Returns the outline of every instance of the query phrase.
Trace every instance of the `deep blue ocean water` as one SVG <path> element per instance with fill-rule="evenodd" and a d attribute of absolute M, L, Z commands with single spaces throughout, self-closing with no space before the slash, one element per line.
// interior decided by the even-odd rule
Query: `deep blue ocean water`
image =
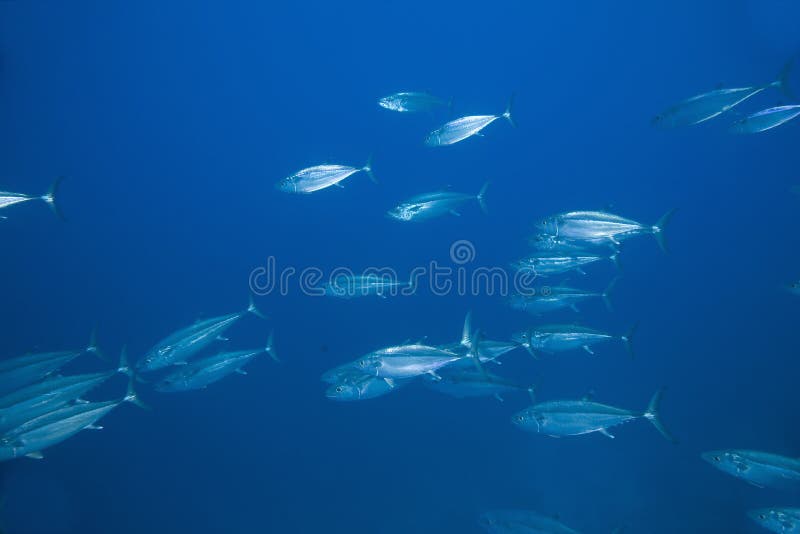
<path fill-rule="evenodd" d="M 517 350 L 495 372 L 535 385 L 542 399 L 578 398 L 593 390 L 596 400 L 642 410 L 655 389 L 667 385 L 661 415 L 681 443 L 674 447 L 643 421 L 617 428 L 615 441 L 599 435 L 554 439 L 518 431 L 509 416 L 529 403 L 526 396 L 457 400 L 414 385 L 382 399 L 346 404 L 327 400 L 319 377 L 325 370 L 382 346 L 425 337 L 436 344 L 457 341 L 468 309 L 487 336 L 499 340 L 538 321 L 491 295 L 435 295 L 425 289 L 410 297 L 341 300 L 306 296 L 296 288 L 255 298 L 270 319 L 245 318 L 230 331 L 232 347 L 259 347 L 273 327 L 282 363 L 259 358 L 244 376 L 233 376 L 202 391 L 167 396 L 139 386 L 152 412 L 124 405 L 103 420 L 103 432 L 85 432 L 47 451 L 43 461 L 20 459 L 0 465 L 0 524 L 8 533 L 215 532 L 479 533 L 478 514 L 490 508 L 527 508 L 554 515 L 582 533 L 607 533 L 624 524 L 634 533 L 761 532 L 744 514 L 751 507 L 800 505 L 800 492 L 758 489 L 709 467 L 698 455 L 711 448 L 754 448 L 798 457 L 798 300 L 780 287 L 800 276 L 800 198 L 789 191 L 797 183 L 799 123 L 754 136 L 730 136 L 722 118 L 691 129 L 657 130 L 650 117 L 684 98 L 714 88 L 767 84 L 800 46 L 800 6 L 787 0 L 689 2 L 301 3 L 296 5 L 241 2 L 0 2 L 0 190 L 43 193 L 55 176 L 64 175 L 59 201 L 67 221 L 59 221 L 39 202 L 7 209 L 0 224 L 1 355 L 84 346 L 95 324 L 103 351 L 114 359 L 123 345 L 137 358 L 155 342 L 192 321 L 245 308 L 251 272 L 274 258 L 279 268 L 392 267 L 404 273 L 435 260 L 447 266 L 452 242 L 468 239 L 476 255 L 467 267 L 502 266 L 525 253 L 534 222 L 559 211 L 606 208 L 650 224 L 673 206 L 679 209 L 668 231 L 670 255 L 647 236 L 625 244 L 612 314 L 597 302 L 581 305 L 581 322 L 618 333 L 640 321 L 633 362 L 616 346 L 599 347 L 597 358 L 578 353 L 535 360 Z M 461 215 L 407 226 L 383 216 L 399 200 L 444 186 L 474 194 L 489 179 L 488 216 L 468 204 Z M 357 174 L 339 188 L 297 197 L 276 191 L 275 182 L 301 168 L 327 161 L 361 166 L 372 153 L 378 185 Z M 421 143 L 428 132 L 456 115 L 500 113 L 515 91 L 517 129 L 499 121 L 480 136 L 446 148 L 429 149 Z M 454 111 L 407 116 L 380 109 L 376 98 L 401 90 L 425 90 L 454 99 Z M 570 283 L 601 290 L 616 273 L 606 264 Z M 786 99 L 772 90 L 746 104 L 752 112 Z M 126 385 L 118 376 L 92 398 L 117 398 Z M 79 371 L 109 366 L 85 356 L 69 369 Z M 570 310 L 549 317 L 550 322 L 576 320 Z"/>

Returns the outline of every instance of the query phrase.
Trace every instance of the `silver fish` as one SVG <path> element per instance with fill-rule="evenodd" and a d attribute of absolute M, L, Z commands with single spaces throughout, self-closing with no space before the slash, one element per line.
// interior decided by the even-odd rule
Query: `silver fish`
<path fill-rule="evenodd" d="M 763 508 L 746 512 L 748 516 L 766 530 L 781 534 L 800 534 L 800 508 Z"/>
<path fill-rule="evenodd" d="M 635 324 L 625 335 L 613 335 L 597 330 L 576 325 L 548 325 L 533 328 L 514 334 L 511 339 L 526 348 L 530 354 L 535 356 L 537 352 L 554 353 L 582 349 L 590 354 L 595 355 L 591 347 L 597 344 L 614 340 L 622 341 L 632 358 L 633 352 L 632 340 L 637 328 Z"/>
<path fill-rule="evenodd" d="M 734 122 L 730 129 L 733 133 L 746 134 L 763 132 L 781 125 L 797 117 L 800 113 L 800 105 L 784 105 L 763 110 L 746 116 Z"/>
<path fill-rule="evenodd" d="M 534 400 L 534 386 L 522 386 L 499 376 L 485 371 L 481 372 L 471 369 L 467 370 L 448 367 L 441 371 L 441 379 L 438 380 L 430 376 L 426 377 L 425 383 L 433 390 L 458 398 L 479 397 L 494 397 L 503 402 L 502 395 L 509 392 L 527 392 Z"/>
<path fill-rule="evenodd" d="M 463 323 L 462 336 L 459 341 L 439 346 L 443 350 L 461 355 L 462 359 L 450 364 L 447 369 L 459 370 L 466 367 L 475 368 L 475 356 L 480 364 L 491 362 L 499 364 L 498 358 L 520 347 L 519 343 L 506 341 L 498 341 L 486 339 L 477 331 L 472 329 L 472 313 L 468 312 Z M 478 372 L 483 372 L 480 367 Z"/>
<path fill-rule="evenodd" d="M 599 255 L 588 252 L 577 251 L 572 253 L 539 252 L 512 263 L 511 267 L 516 271 L 526 271 L 537 276 L 545 277 L 567 273 L 571 271 L 575 271 L 581 274 L 586 274 L 581 267 L 609 259 L 619 268 L 618 252 L 607 255 Z"/>
<path fill-rule="evenodd" d="M 666 252 L 667 248 L 664 231 L 676 210 L 668 211 L 655 225 L 645 225 L 636 221 L 613 214 L 601 211 L 581 211 L 567 212 L 544 219 L 540 224 L 544 234 L 572 241 L 585 241 L 594 242 L 605 239 L 617 246 L 622 240 L 641 235 L 653 235 L 662 249 Z"/>
<path fill-rule="evenodd" d="M 171 373 L 156 384 L 155 389 L 160 392 L 181 392 L 202 389 L 234 373 L 247 374 L 242 368 L 260 354 L 267 353 L 276 361 L 278 361 L 273 342 L 273 334 L 270 334 L 266 347 L 259 350 L 246 350 L 225 352 L 212 356 L 193 361 Z"/>
<path fill-rule="evenodd" d="M 325 395 L 329 399 L 342 402 L 366 400 L 377 398 L 393 392 L 410 382 L 411 379 L 403 379 L 401 380 L 376 377 L 358 373 L 348 376 L 337 383 L 331 385 L 327 390 Z"/>
<path fill-rule="evenodd" d="M 383 276 L 376 274 L 369 274 L 365 275 L 341 275 L 336 277 L 324 286 L 325 296 L 347 299 L 359 297 L 374 296 L 385 298 L 388 296 L 396 296 L 411 286 L 411 282 L 400 282 L 390 276 Z"/>
<path fill-rule="evenodd" d="M 746 481 L 753 485 L 760 487 L 775 487 L 780 488 L 800 486 L 800 459 L 792 458 L 765 452 L 740 449 L 730 449 L 706 452 L 702 454 L 702 458 L 715 467 L 728 474 Z"/>
<path fill-rule="evenodd" d="M 479 520 L 480 525 L 490 534 L 579 534 L 578 532 L 566 526 L 556 519 L 539 514 L 535 512 L 524 510 L 496 510 L 482 513 Z"/>
<path fill-rule="evenodd" d="M 276 188 L 284 192 L 308 194 L 334 186 L 342 187 L 341 182 L 352 175 L 359 172 L 365 172 L 373 182 L 377 183 L 372 170 L 371 157 L 364 166 L 360 168 L 342 165 L 319 165 L 303 169 L 277 183 Z"/>
<path fill-rule="evenodd" d="M 0 209 L 6 208 L 18 204 L 34 200 L 40 200 L 46 203 L 57 216 L 64 219 L 56 203 L 56 195 L 63 177 L 58 177 L 54 182 L 48 192 L 40 196 L 9 192 L 4 192 L 0 191 Z"/>
<path fill-rule="evenodd" d="M 512 423 L 521 429 L 554 437 L 573 436 L 598 432 L 610 438 L 614 437 L 608 429 L 638 419 L 645 419 L 651 422 L 662 435 L 671 442 L 675 441 L 663 425 L 659 417 L 659 407 L 663 390 L 655 394 L 645 412 L 635 412 L 586 400 L 550 401 L 534 405 L 519 412 L 512 417 Z"/>
<path fill-rule="evenodd" d="M 452 99 L 446 100 L 429 94 L 424 92 L 400 92 L 378 99 L 378 105 L 387 110 L 405 113 L 426 112 L 445 107 L 452 108 Z"/>
<path fill-rule="evenodd" d="M 457 208 L 467 201 L 476 200 L 484 213 L 488 213 L 485 201 L 485 193 L 490 183 L 486 182 L 477 195 L 471 195 L 460 193 L 445 191 L 421 194 L 401 203 L 387 212 L 388 217 L 404 222 L 426 220 L 448 214 L 460 216 Z"/>
<path fill-rule="evenodd" d="M 512 126 L 516 126 L 515 122 L 512 116 L 514 99 L 513 94 L 506 109 L 501 115 L 489 115 L 467 116 L 451 121 L 430 133 L 425 140 L 425 144 L 432 147 L 452 145 L 470 137 L 477 135 L 482 135 L 481 131 L 496 120 L 504 117 Z"/>
<path fill-rule="evenodd" d="M 255 306 L 251 297 L 247 310 L 199 321 L 192 325 L 178 331 L 164 339 L 151 348 L 136 364 L 137 371 L 146 372 L 158 370 L 173 365 L 182 365 L 190 358 L 214 342 L 229 328 L 240 319 L 249 313 L 253 314 L 263 319 L 264 317 Z"/>
<path fill-rule="evenodd" d="M 511 308 L 537 315 L 570 307 L 573 311 L 578 312 L 577 303 L 594 298 L 601 298 L 610 311 L 612 307 L 610 297 L 618 278 L 614 278 L 603 292 L 599 293 L 563 286 L 545 286 L 530 295 L 522 294 L 515 294 L 509 297 L 508 301 Z"/>
<path fill-rule="evenodd" d="M 792 62 L 790 61 L 784 67 L 776 81 L 762 86 L 725 89 L 718 89 L 694 96 L 667 109 L 652 120 L 653 125 L 665 127 L 678 127 L 698 124 L 719 116 L 743 102 L 769 88 L 777 88 L 790 95 L 787 82 L 789 76 Z"/>
<path fill-rule="evenodd" d="M 435 371 L 464 357 L 433 346 L 418 344 L 410 344 L 384 348 L 370 353 L 358 360 L 357 366 L 363 373 L 383 378 L 397 379 L 410 378 L 426 374 L 438 377 Z"/>

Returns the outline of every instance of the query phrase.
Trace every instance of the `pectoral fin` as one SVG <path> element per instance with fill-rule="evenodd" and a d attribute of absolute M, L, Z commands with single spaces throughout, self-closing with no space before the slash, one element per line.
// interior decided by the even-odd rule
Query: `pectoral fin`
<path fill-rule="evenodd" d="M 39 451 L 35 451 L 27 454 L 24 456 L 31 459 L 40 460 L 44 458 L 43 454 Z"/>
<path fill-rule="evenodd" d="M 603 435 L 611 439 L 613 439 L 616 437 L 610 433 L 607 429 L 600 429 L 599 432 Z"/>

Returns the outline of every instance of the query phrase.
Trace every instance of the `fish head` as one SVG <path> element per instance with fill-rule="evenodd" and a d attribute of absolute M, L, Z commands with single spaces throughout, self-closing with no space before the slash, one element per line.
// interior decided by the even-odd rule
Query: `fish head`
<path fill-rule="evenodd" d="M 157 354 L 154 352 L 150 352 L 136 362 L 135 367 L 137 371 L 141 372 L 145 372 L 155 370 L 157 367 L 156 363 L 157 359 Z"/>
<path fill-rule="evenodd" d="M 796 281 L 790 283 L 786 285 L 786 290 L 793 294 L 800 296 L 800 282 Z"/>
<path fill-rule="evenodd" d="M 383 108 L 388 110 L 395 111 L 403 111 L 402 107 L 394 96 L 386 96 L 388 97 L 383 97 L 378 100 L 378 105 Z"/>
<path fill-rule="evenodd" d="M 360 390 L 355 385 L 342 383 L 332 385 L 327 389 L 325 394 L 328 399 L 339 401 L 355 401 L 360 399 Z"/>
<path fill-rule="evenodd" d="M 790 516 L 780 509 L 772 509 L 767 508 L 763 509 L 750 510 L 746 513 L 749 517 L 765 529 L 774 532 L 795 532 L 800 524 L 796 519 Z"/>
<path fill-rule="evenodd" d="M 366 356 L 356 361 L 356 368 L 362 372 L 366 374 L 377 376 L 378 372 L 382 365 L 381 361 L 378 357 L 372 356 Z"/>
<path fill-rule="evenodd" d="M 553 216 L 542 219 L 537 225 L 542 233 L 539 237 L 541 242 L 542 241 L 549 244 L 556 244 L 559 230 L 559 218 L 556 216 Z"/>
<path fill-rule="evenodd" d="M 284 192 L 293 193 L 297 193 L 298 191 L 297 185 L 295 177 L 287 177 L 280 181 L 276 185 L 276 189 Z"/>
<path fill-rule="evenodd" d="M 748 462 L 743 456 L 732 450 L 715 450 L 706 452 L 701 454 L 702 458 L 709 463 L 724 472 L 734 476 L 739 476 L 748 469 Z"/>
<path fill-rule="evenodd" d="M 535 432 L 539 432 L 544 424 L 544 416 L 540 413 L 531 407 L 516 413 L 512 418 L 512 424 L 522 429 Z"/>
<path fill-rule="evenodd" d="M 401 204 L 385 212 L 388 217 L 397 220 L 405 222 L 410 221 L 418 210 L 414 210 L 411 205 L 405 204 Z"/>

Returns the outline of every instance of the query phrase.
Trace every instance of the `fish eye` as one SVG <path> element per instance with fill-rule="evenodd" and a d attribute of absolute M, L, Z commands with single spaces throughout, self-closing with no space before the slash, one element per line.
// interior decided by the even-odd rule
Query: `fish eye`
<path fill-rule="evenodd" d="M 718 462 L 722 461 L 721 460 L 721 457 L 719 456 L 714 456 L 713 459 Z"/>
<path fill-rule="evenodd" d="M 764 514 L 759 514 L 759 518 L 763 520 L 764 520 L 768 517 Z"/>
<path fill-rule="evenodd" d="M 336 390 L 337 393 L 340 393 L 344 391 L 344 388 L 341 386 L 337 386 L 335 390 Z"/>

